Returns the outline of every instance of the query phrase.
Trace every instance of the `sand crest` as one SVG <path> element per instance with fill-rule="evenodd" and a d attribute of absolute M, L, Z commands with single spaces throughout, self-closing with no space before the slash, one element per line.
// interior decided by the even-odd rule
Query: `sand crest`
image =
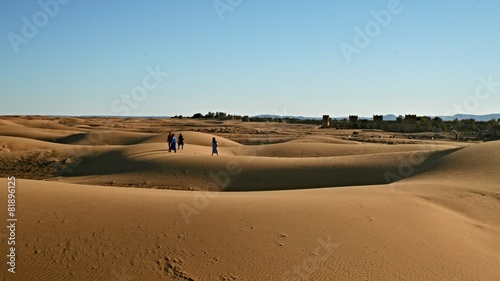
<path fill-rule="evenodd" d="M 308 125 L 279 124 L 267 130 L 262 124 L 227 122 L 125 119 L 115 129 L 108 120 L 96 118 L 45 118 L 12 117 L 3 119 L 0 128 L 1 198 L 7 198 L 7 177 L 16 176 L 17 204 L 16 250 L 17 260 L 15 275 L 7 272 L 8 265 L 4 262 L 0 274 L 4 280 L 495 280 L 500 274 L 500 175 L 497 171 L 500 164 L 500 141 L 481 143 L 464 143 L 448 141 L 415 141 L 408 143 L 402 136 L 391 139 L 395 144 L 377 143 L 364 140 L 349 140 L 347 131 L 321 130 Z M 166 151 L 165 134 L 170 131 L 186 136 L 186 147 L 176 153 Z M 272 135 L 273 144 L 241 144 L 243 139 L 255 139 L 257 126 L 261 132 L 256 136 L 264 140 Z M 211 156 L 210 140 L 214 136 L 219 140 L 221 156 Z M 3 246 L 8 241 L 4 230 L 2 234 Z M 217 127 L 226 129 L 211 133 Z"/>

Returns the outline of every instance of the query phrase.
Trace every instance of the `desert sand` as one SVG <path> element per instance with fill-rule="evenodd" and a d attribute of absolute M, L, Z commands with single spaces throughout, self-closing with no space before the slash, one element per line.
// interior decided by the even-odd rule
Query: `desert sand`
<path fill-rule="evenodd" d="M 180 119 L 106 118 L 82 118 L 30 116 L 0 117 L 0 182 L 1 212 L 4 223 L 1 233 L 3 262 L 0 275 L 3 280 L 499 280 L 500 266 L 500 141 L 480 142 L 457 142 L 445 135 L 439 139 L 427 134 L 411 135 L 365 130 L 354 136 L 352 130 L 320 129 L 312 125 Z M 16 177 L 16 273 L 8 273 L 7 190 L 9 176 Z M 185 149 L 169 153 L 165 142 L 167 132 L 185 135 Z M 220 147 L 220 156 L 211 155 L 211 138 L 216 136 Z"/>

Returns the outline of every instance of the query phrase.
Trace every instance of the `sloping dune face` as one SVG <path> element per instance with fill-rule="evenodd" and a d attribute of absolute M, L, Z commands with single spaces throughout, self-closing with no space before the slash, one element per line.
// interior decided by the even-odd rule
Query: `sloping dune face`
<path fill-rule="evenodd" d="M 24 120 L 22 130 L 7 125 L 0 128 L 0 143 L 9 154 L 0 154 L 6 164 L 2 175 L 15 173 L 20 176 L 36 179 L 53 179 L 74 183 L 171 189 L 223 191 L 258 191 L 383 184 L 401 179 L 402 161 L 412 160 L 412 167 L 418 174 L 420 166 L 457 149 L 457 145 L 447 144 L 419 144 L 393 145 L 365 143 L 340 139 L 334 136 L 310 136 L 300 137 L 288 142 L 265 145 L 242 145 L 226 138 L 212 134 L 190 131 L 177 131 L 165 128 L 165 132 L 172 132 L 178 136 L 182 133 L 186 144 L 184 149 L 169 153 L 166 143 L 166 134 L 139 133 L 140 127 L 134 129 L 124 125 L 128 130 L 110 130 L 109 126 L 92 130 L 80 129 L 86 123 L 80 119 L 66 118 L 44 128 L 39 128 L 39 121 L 32 127 L 25 127 L 30 124 Z M 214 136 L 218 141 L 220 156 L 211 156 L 211 143 Z M 103 122 L 93 120 L 89 123 L 94 126 Z M 57 126 L 67 126 L 66 130 L 51 128 Z"/>
<path fill-rule="evenodd" d="M 422 174 L 400 181 L 399 185 L 404 186 L 407 191 L 424 199 L 430 203 L 435 204 L 459 213 L 475 221 L 474 226 L 490 230 L 494 229 L 500 225 L 500 175 L 499 171 L 500 163 L 500 141 L 494 141 L 470 146 L 436 159 L 424 166 Z M 495 238 L 497 249 L 500 249 L 500 240 Z"/>
<path fill-rule="evenodd" d="M 257 125 L 259 134 L 266 134 L 263 124 L 218 123 L 192 120 L 178 121 L 121 119 L 114 123 L 109 120 L 78 118 L 20 118 L 10 118 L 0 125 L 0 197 L 7 198 L 7 177 L 15 175 L 18 217 L 16 228 L 16 274 L 7 273 L 8 263 L 2 263 L 0 276 L 6 280 L 496 280 L 500 274 L 500 175 L 500 142 L 472 143 L 425 141 L 389 145 L 348 139 L 349 132 L 326 131 L 298 125 L 272 128 L 272 140 L 288 140 L 266 145 L 242 145 L 230 139 L 255 139 Z M 168 152 L 165 140 L 167 132 L 185 135 L 185 149 Z M 212 155 L 211 140 L 217 137 L 220 155 Z M 394 143 L 409 142 L 396 136 Z M 208 133 L 221 131 L 216 126 L 222 126 L 227 133 Z"/>
<path fill-rule="evenodd" d="M 63 144 L 1 136 L 0 140 L 12 149 L 16 149 L 17 154 L 5 155 L 5 161 L 9 161 L 11 167 L 17 166 L 16 159 L 21 160 L 23 156 L 33 158 L 53 157 L 53 167 L 60 169 L 46 177 L 73 182 L 106 185 L 135 186 L 159 188 L 223 191 L 247 191 L 308 188 L 382 184 L 392 181 L 386 174 L 398 173 L 402 159 L 417 159 L 415 169 L 434 158 L 450 152 L 457 148 L 448 145 L 430 146 L 420 145 L 392 146 L 380 144 L 369 144 L 287 143 L 258 146 L 243 146 L 221 137 L 217 137 L 220 148 L 220 156 L 211 156 L 211 140 L 213 135 L 200 133 L 186 132 L 186 138 L 190 141 L 183 150 L 168 153 L 167 144 L 161 141 L 162 136 L 154 137 L 143 136 L 132 142 L 137 133 L 126 133 L 114 134 L 105 131 L 103 139 L 116 135 L 116 139 L 107 142 L 121 144 L 93 145 L 65 144 L 71 140 L 77 143 L 89 140 L 79 134 L 61 138 Z M 158 142 L 153 142 L 156 137 Z"/>

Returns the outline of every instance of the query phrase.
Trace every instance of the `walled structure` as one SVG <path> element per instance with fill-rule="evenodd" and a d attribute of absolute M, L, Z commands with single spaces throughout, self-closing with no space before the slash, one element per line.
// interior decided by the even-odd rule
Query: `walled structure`
<path fill-rule="evenodd" d="M 489 128 L 490 134 L 495 137 L 500 137 L 500 124 L 495 124 L 497 125 L 491 125 Z"/>
<path fill-rule="evenodd" d="M 332 120 L 329 115 L 323 115 L 322 124 L 321 128 L 344 129 L 372 129 L 396 132 L 414 133 L 415 132 L 438 132 L 449 131 L 453 132 L 457 131 L 476 132 L 479 134 L 489 134 L 494 137 L 500 137 L 500 121 L 491 122 L 493 121 L 486 122 L 482 121 L 477 122 L 473 119 L 467 119 L 448 121 L 443 121 L 439 118 L 432 118 L 428 116 L 418 116 L 414 114 L 406 114 L 404 118 L 398 117 L 397 120 L 384 120 L 384 115 L 373 115 L 373 120 L 359 119 L 357 115 L 349 115 L 348 119 L 336 119 Z"/>
<path fill-rule="evenodd" d="M 383 121 L 383 115 L 373 115 L 373 119 L 372 128 L 375 129 L 383 129 L 384 126 Z"/>
<path fill-rule="evenodd" d="M 383 115 L 373 115 L 373 121 L 376 122 L 380 123 L 383 122 Z"/>
<path fill-rule="evenodd" d="M 416 127 L 417 121 L 417 116 L 415 115 L 410 114 L 406 114 L 404 119 L 403 122 L 403 131 L 406 132 L 416 132 L 417 130 L 417 125 Z"/>
<path fill-rule="evenodd" d="M 322 128 L 329 128 L 331 123 L 331 119 L 330 119 L 329 115 L 323 115 L 322 126 Z"/>

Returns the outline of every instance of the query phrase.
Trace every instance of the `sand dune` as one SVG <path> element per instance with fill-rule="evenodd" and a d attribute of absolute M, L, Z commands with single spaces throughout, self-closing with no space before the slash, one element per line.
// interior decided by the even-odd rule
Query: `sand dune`
<path fill-rule="evenodd" d="M 423 167 L 423 173 L 417 176 L 405 179 L 398 183 L 414 194 L 432 203 L 437 204 L 472 218 L 480 223 L 477 227 L 498 228 L 500 224 L 499 208 L 500 204 L 500 175 L 497 170 L 500 165 L 500 141 L 470 146 L 437 159 Z M 496 239 L 499 251 L 500 240 Z"/>
<path fill-rule="evenodd" d="M 231 140 L 216 135 L 198 132 L 186 131 L 170 131 L 178 137 L 182 133 L 185 139 L 186 144 L 190 145 L 201 146 L 211 146 L 212 137 L 216 137 L 218 144 L 222 147 L 227 147 L 240 146 L 240 144 Z M 147 142 L 166 143 L 166 134 L 164 135 L 158 135 L 143 142 Z"/>
<path fill-rule="evenodd" d="M 476 222 L 418 197 L 388 189 L 384 186 L 253 193 L 221 193 L 211 196 L 190 192 L 111 188 L 20 180 L 19 209 L 28 214 L 18 232 L 23 239 L 18 254 L 30 262 L 19 264 L 17 280 L 28 280 L 35 275 L 44 280 L 71 279 L 96 279 L 108 280 L 122 275 L 137 280 L 173 280 L 177 279 L 210 280 L 238 279 L 247 280 L 257 279 L 276 280 L 304 277 L 317 280 L 395 280 L 494 280 L 499 273 L 498 223 L 495 228 L 478 227 Z M 480 201 L 470 201 L 472 207 Z"/>
<path fill-rule="evenodd" d="M 66 146 L 55 143 L 41 141 L 34 139 L 24 138 L 20 137 L 0 136 L 0 146 L 8 148 L 11 152 L 18 151 L 48 150 L 48 149 L 61 150 Z"/>
<path fill-rule="evenodd" d="M 20 137 L 28 139 L 32 139 L 44 141 L 53 142 L 58 139 L 73 134 L 79 133 L 79 131 L 73 130 L 58 130 L 42 128 L 34 128 L 22 126 L 22 129 L 17 126 L 0 126 L 0 135 L 3 136 Z"/>
<path fill-rule="evenodd" d="M 12 126 L 19 127 L 23 125 L 21 125 L 16 123 L 8 120 L 0 120 L 0 126 Z"/>
<path fill-rule="evenodd" d="M 384 172 L 397 172 L 401 159 L 413 157 L 420 161 L 416 167 L 432 158 L 457 148 L 449 145 L 439 145 L 434 147 L 413 145 L 397 146 L 366 144 L 326 144 L 318 143 L 311 145 L 300 143 L 288 143 L 260 146 L 243 146 L 223 138 L 218 137 L 221 148 L 221 157 L 211 157 L 210 139 L 212 135 L 200 133 L 186 132 L 186 138 L 193 142 L 206 145 L 187 144 L 186 149 L 175 153 L 168 153 L 166 143 L 157 142 L 151 137 L 144 143 L 132 145 L 114 145 L 74 146 L 30 140 L 18 141 L 17 144 L 32 149 L 45 149 L 58 156 L 60 161 L 68 159 L 72 152 L 77 155 L 79 164 L 72 167 L 70 172 L 58 175 L 55 170 L 52 177 L 64 176 L 58 180 L 76 183 L 88 183 L 102 185 L 139 186 L 143 187 L 200 190 L 238 191 L 288 189 L 382 184 L 388 182 Z M 114 134 L 106 132 L 103 142 L 115 135 L 114 142 L 127 144 L 136 133 L 124 133 Z M 14 148 L 14 138 L 4 137 L 3 142 Z M 217 182 L 217 189 L 212 186 L 213 182 Z M 74 143 L 78 143 L 83 140 L 78 138 Z M 158 136 L 156 140 L 161 141 L 162 136 Z M 75 137 L 71 135 L 68 139 Z M 62 164 L 58 162 L 53 165 Z"/>
<path fill-rule="evenodd" d="M 120 151 L 106 151 L 93 156 L 85 157 L 81 164 L 72 171 L 68 177 L 59 179 L 65 181 L 83 183 L 121 185 L 128 183 L 143 187 L 164 188 L 228 191 L 247 191 L 325 187 L 381 184 L 388 182 L 384 174 L 387 171 L 397 172 L 402 157 L 408 157 L 409 153 L 362 155 L 362 156 L 310 158 L 290 158 L 280 159 L 268 157 L 246 157 L 230 156 L 210 157 L 205 147 L 203 156 L 200 148 L 194 149 L 199 155 L 172 154 L 166 155 L 166 149 L 157 146 L 153 146 L 145 152 L 124 154 Z M 437 152 L 421 152 L 419 157 L 427 160 L 442 154 Z M 126 182 L 118 180 L 125 177 Z M 217 188 L 211 186 L 215 181 Z"/>
<path fill-rule="evenodd" d="M 7 187 L 7 176 L 17 176 L 18 219 L 16 253 L 19 258 L 15 276 L 7 272 L 7 264 L 3 263 L 1 276 L 5 280 L 495 280 L 500 274 L 500 175 L 497 171 L 500 163 L 500 141 L 481 143 L 464 143 L 440 141 L 416 141 L 412 144 L 378 144 L 347 139 L 349 132 L 316 130 L 310 126 L 279 124 L 266 129 L 266 124 L 185 120 L 166 120 L 120 119 L 120 128 L 98 118 L 35 118 L 20 117 L 3 120 L 0 130 L 1 185 Z M 166 131 L 186 136 L 185 150 L 168 153 L 165 142 Z M 281 139 L 280 143 L 265 145 L 242 145 L 230 139 L 256 139 L 256 129 L 263 135 Z M 211 156 L 210 142 L 213 135 L 219 140 L 221 156 Z M 0 197 L 7 198 L 7 188 L 1 188 Z M 217 192 L 213 191 L 248 191 L 244 192 Z"/>
<path fill-rule="evenodd" d="M 379 144 L 355 143 L 344 143 L 340 144 L 336 143 L 310 142 L 307 143 L 290 141 L 285 143 L 273 144 L 262 146 L 245 146 L 232 149 L 236 155 L 247 156 L 262 156 L 269 157 L 292 158 L 326 157 L 337 156 L 364 155 L 386 153 L 412 152 L 421 151 L 431 151 L 457 148 L 457 146 L 453 146 L 449 144 L 439 145 L 412 144 L 401 146 L 395 146 Z"/>

